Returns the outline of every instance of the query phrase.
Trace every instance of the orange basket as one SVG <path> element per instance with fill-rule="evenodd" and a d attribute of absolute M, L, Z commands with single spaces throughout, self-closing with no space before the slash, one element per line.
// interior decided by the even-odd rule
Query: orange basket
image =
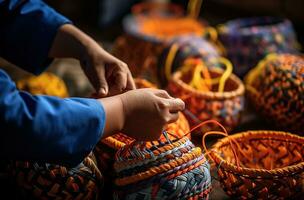
<path fill-rule="evenodd" d="M 218 167 L 218 174 L 219 180 L 223 188 L 230 197 L 241 199 L 302 199 L 304 192 L 304 138 L 290 133 L 277 131 L 249 131 L 240 133 L 220 139 L 211 149 L 208 154 Z"/>
<path fill-rule="evenodd" d="M 112 53 L 119 58 L 128 64 L 132 73 L 136 77 L 142 77 L 157 83 L 158 82 L 157 71 L 157 64 L 159 58 L 169 41 L 176 37 L 187 35 L 194 35 L 212 40 L 217 39 L 217 34 L 214 28 L 209 27 L 206 22 L 189 17 L 182 16 L 178 9 L 168 10 L 169 14 L 167 15 L 163 13 L 167 11 L 163 7 L 172 7 L 171 4 L 162 5 L 162 9 L 162 14 L 152 14 L 144 15 L 142 10 L 146 10 L 146 8 L 140 8 L 147 4 L 143 3 L 135 6 L 136 9 L 133 9 L 133 15 L 130 15 L 124 18 L 123 23 L 124 30 L 126 34 L 117 39 L 114 44 Z"/>
<path fill-rule="evenodd" d="M 185 102 L 186 108 L 184 112 L 191 126 L 193 126 L 205 120 L 213 119 L 221 123 L 230 132 L 239 122 L 244 106 L 244 94 L 245 88 L 241 80 L 233 74 L 227 75 L 223 85 L 219 83 L 212 85 L 210 89 L 205 91 L 194 88 L 188 84 L 193 76 L 192 72 L 190 73 L 184 73 L 181 71 L 176 71 L 170 79 L 168 86 L 168 90 L 170 94 L 181 99 Z M 219 68 L 212 67 L 207 69 L 211 79 L 218 79 L 223 76 L 225 72 Z M 216 128 L 212 125 L 207 125 L 202 128 L 205 131 Z M 223 91 L 216 90 L 216 88 L 221 88 Z"/>

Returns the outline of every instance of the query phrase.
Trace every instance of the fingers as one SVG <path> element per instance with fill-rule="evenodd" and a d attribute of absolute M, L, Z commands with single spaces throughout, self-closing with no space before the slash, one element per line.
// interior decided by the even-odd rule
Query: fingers
<path fill-rule="evenodd" d="M 177 99 L 169 99 L 165 100 L 167 101 L 169 105 L 168 108 L 170 113 L 174 113 L 184 110 L 185 106 L 185 104 L 181 99 L 175 98 Z"/>
<path fill-rule="evenodd" d="M 169 115 L 169 119 L 167 119 L 167 123 L 172 123 L 177 121 L 179 117 L 179 113 L 177 112 L 175 113 L 169 113 L 168 117 Z"/>
<path fill-rule="evenodd" d="M 107 81 L 105 75 L 105 71 L 104 67 L 99 67 L 95 68 L 99 71 L 97 71 L 98 85 L 100 86 L 96 88 L 96 91 L 99 96 L 106 96 L 108 94 L 108 90 L 109 90 Z"/>
<path fill-rule="evenodd" d="M 174 98 L 170 96 L 167 91 L 163 90 L 154 90 L 154 94 L 159 97 L 167 99 L 171 99 Z"/>
<path fill-rule="evenodd" d="M 130 71 L 129 71 L 127 75 L 127 84 L 126 88 L 127 90 L 131 90 L 136 89 L 136 86 L 133 78 Z"/>

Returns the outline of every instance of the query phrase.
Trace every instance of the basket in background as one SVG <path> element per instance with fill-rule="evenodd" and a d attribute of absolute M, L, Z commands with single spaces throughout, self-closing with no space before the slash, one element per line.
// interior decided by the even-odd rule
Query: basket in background
<path fill-rule="evenodd" d="M 235 134 L 219 140 L 210 150 L 209 155 L 216 165 L 218 169 L 218 177 L 222 187 L 230 197 L 238 199 L 302 199 L 304 191 L 304 138 L 290 133 L 277 131 L 264 131 L 249 131 Z"/>
<path fill-rule="evenodd" d="M 255 18 L 246 18 L 231 20 L 219 26 L 218 30 L 219 38 L 225 47 L 227 55 L 235 67 L 234 68 L 234 73 L 241 77 L 242 77 L 261 60 L 265 56 L 270 53 L 293 53 L 297 52 L 298 44 L 293 27 L 290 21 L 286 19 L 271 17 L 257 17 Z"/>
<path fill-rule="evenodd" d="M 304 58 L 298 55 L 284 54 L 279 55 L 275 54 L 269 55 L 263 60 L 253 69 L 249 72 L 245 79 L 245 81 L 247 92 L 247 96 L 254 109 L 260 113 L 266 120 L 273 123 L 277 127 L 281 129 L 292 131 L 299 134 L 304 134 L 303 126 L 304 128 Z"/>

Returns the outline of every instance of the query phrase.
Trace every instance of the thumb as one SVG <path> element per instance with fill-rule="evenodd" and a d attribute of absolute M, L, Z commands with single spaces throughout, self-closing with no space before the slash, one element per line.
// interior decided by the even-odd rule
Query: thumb
<path fill-rule="evenodd" d="M 166 100 L 168 104 L 168 108 L 170 113 L 174 113 L 184 110 L 185 106 L 185 104 L 181 99 L 177 98 L 175 99 L 166 99 L 165 102 Z"/>
<path fill-rule="evenodd" d="M 100 67 L 98 68 L 97 77 L 98 81 L 97 85 L 100 86 L 96 88 L 96 93 L 97 91 L 98 95 L 105 96 L 108 94 L 108 85 L 105 74 L 105 70 L 104 67 Z"/>

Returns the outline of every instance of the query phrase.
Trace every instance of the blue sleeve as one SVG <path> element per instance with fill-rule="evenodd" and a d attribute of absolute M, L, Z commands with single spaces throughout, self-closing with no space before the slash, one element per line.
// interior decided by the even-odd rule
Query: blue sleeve
<path fill-rule="evenodd" d="M 71 22 L 51 8 L 46 5 L 43 1 L 37 0 L 0 0 L 0 56 L 29 72 L 36 74 L 40 73 L 51 63 L 52 59 L 48 58 L 48 54 L 58 29 L 62 25 Z"/>
<path fill-rule="evenodd" d="M 103 108 L 97 100 L 82 98 L 72 98 L 60 99 L 55 97 L 45 96 L 34 96 L 28 93 L 17 90 L 15 85 L 4 71 L 0 70 L 0 159 L 8 159 L 31 160 L 69 165 L 71 166 L 80 163 L 95 146 L 100 139 L 105 125 L 105 113 Z"/>

